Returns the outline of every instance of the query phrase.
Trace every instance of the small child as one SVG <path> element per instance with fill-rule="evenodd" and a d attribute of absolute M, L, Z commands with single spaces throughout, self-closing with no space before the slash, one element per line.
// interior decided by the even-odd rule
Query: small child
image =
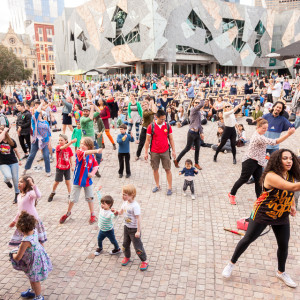
<path fill-rule="evenodd" d="M 78 122 L 77 124 L 76 122 L 76 127 L 74 129 L 72 133 L 72 140 L 75 139 L 76 139 L 76 142 L 72 144 L 74 145 L 73 146 L 75 147 L 75 151 L 77 151 L 80 145 L 80 143 L 82 136 L 82 132 L 80 122 Z"/>
<path fill-rule="evenodd" d="M 198 174 L 198 172 L 193 166 L 192 160 L 188 159 L 185 162 L 185 168 L 183 168 L 183 170 L 179 172 L 179 175 L 184 174 L 185 178 L 183 189 L 185 197 L 187 195 L 186 192 L 188 186 L 190 186 L 192 200 L 195 200 L 194 189 L 194 181 L 193 181 L 195 174 Z"/>
<path fill-rule="evenodd" d="M 71 198 L 68 207 L 67 213 L 60 218 L 60 224 L 63 224 L 70 215 L 74 204 L 78 202 L 80 195 L 81 188 L 84 188 L 85 198 L 88 203 L 91 215 L 90 218 L 89 223 L 92 224 L 96 222 L 96 217 L 94 212 L 94 208 L 93 201 L 94 200 L 93 193 L 93 183 L 91 178 L 94 177 L 98 169 L 98 165 L 96 160 L 93 154 L 100 153 L 102 152 L 102 149 L 94 149 L 94 144 L 93 140 L 89 137 L 85 137 L 81 139 L 80 149 L 76 151 L 76 162 L 74 174 L 74 178 L 73 185 L 71 193 Z"/>
<path fill-rule="evenodd" d="M 113 220 L 116 216 L 112 210 L 112 208 L 114 201 L 112 197 L 108 195 L 102 197 L 100 192 L 102 187 L 100 186 L 97 192 L 97 196 L 99 201 L 100 207 L 100 209 L 98 221 L 98 225 L 100 229 L 98 236 L 98 247 L 95 252 L 95 256 L 101 255 L 100 254 L 103 249 L 102 243 L 105 238 L 108 238 L 113 245 L 114 245 L 114 249 L 109 254 L 113 255 L 117 254 L 121 252 L 121 250 L 115 237 L 113 225 Z"/>
<path fill-rule="evenodd" d="M 119 145 L 118 155 L 119 163 L 119 178 L 123 178 L 124 164 L 124 160 L 125 158 L 126 172 L 126 178 L 128 178 L 131 176 L 130 165 L 130 142 L 134 142 L 134 140 L 133 136 L 126 133 L 127 127 L 125 124 L 121 124 L 119 128 L 120 128 L 120 133 L 117 137 L 117 142 Z"/>
<path fill-rule="evenodd" d="M 71 170 L 74 171 L 74 167 L 72 158 L 73 154 L 72 149 L 71 151 L 70 145 L 75 142 L 76 142 L 76 139 L 72 140 L 73 141 L 68 142 L 68 137 L 64 134 L 60 134 L 59 137 L 59 143 L 56 148 L 56 162 L 57 160 L 56 171 L 55 180 L 52 191 L 48 199 L 48 203 L 52 201 L 54 196 L 55 196 L 56 190 L 60 182 L 64 182 L 63 181 L 64 178 L 67 187 L 68 193 L 68 199 L 70 199 L 71 187 L 71 181 L 70 183 L 71 175 Z"/>
<path fill-rule="evenodd" d="M 81 118 L 83 114 L 81 110 L 81 108 L 79 104 L 75 104 L 74 107 L 74 109 L 72 115 L 74 117 L 76 125 L 78 123 L 80 123 L 80 118 Z"/>
<path fill-rule="evenodd" d="M 123 110 L 121 109 L 119 109 L 118 113 L 117 126 L 118 128 L 123 124 L 125 123 L 125 114 L 123 114 Z"/>
<path fill-rule="evenodd" d="M 236 142 L 237 147 L 241 147 L 245 145 L 246 141 L 246 134 L 243 124 L 238 124 L 237 128 L 237 132 L 238 138 Z"/>
<path fill-rule="evenodd" d="M 120 211 L 115 211 L 115 215 L 120 215 L 124 214 L 124 232 L 123 249 L 125 256 L 122 261 L 122 266 L 125 266 L 129 263 L 131 255 L 130 246 L 131 242 L 133 243 L 135 250 L 141 261 L 140 268 L 141 272 L 147 270 L 148 266 L 147 257 L 141 239 L 141 218 L 140 216 L 141 212 L 140 205 L 135 201 L 136 193 L 136 188 L 132 185 L 127 185 L 122 188 L 123 203 Z"/>
<path fill-rule="evenodd" d="M 50 259 L 43 246 L 39 242 L 37 233 L 35 229 L 37 221 L 34 216 L 30 215 L 26 211 L 22 211 L 19 217 L 18 221 L 16 225 L 17 229 L 21 232 L 24 237 L 22 240 L 17 252 L 13 251 L 9 253 L 10 258 L 13 268 L 19 271 L 24 271 L 30 282 L 31 287 L 26 291 L 21 293 L 21 298 L 31 298 L 35 297 L 34 300 L 44 300 L 44 298 L 41 294 L 41 281 L 47 279 L 49 272 L 51 272 L 53 268 Z"/>
<path fill-rule="evenodd" d="M 26 175 L 21 177 L 20 177 L 18 185 L 20 192 L 18 196 L 17 202 L 18 206 L 18 212 L 13 221 L 9 226 L 11 229 L 15 226 L 19 218 L 22 211 L 25 211 L 31 215 L 33 215 L 37 221 L 35 228 L 36 228 L 39 242 L 43 245 L 47 240 L 47 236 L 42 222 L 39 217 L 36 209 L 37 199 L 41 198 L 41 194 L 38 188 L 34 183 L 33 177 Z M 11 246 L 17 246 L 21 243 L 23 238 L 23 234 L 17 228 L 14 233 L 9 244 Z"/>

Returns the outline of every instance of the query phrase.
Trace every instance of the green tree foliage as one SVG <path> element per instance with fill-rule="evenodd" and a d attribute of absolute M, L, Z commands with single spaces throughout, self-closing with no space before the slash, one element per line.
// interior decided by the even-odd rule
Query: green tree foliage
<path fill-rule="evenodd" d="M 31 77 L 32 73 L 32 69 L 28 69 L 24 68 L 24 64 L 23 64 L 22 60 L 18 59 L 16 55 L 10 51 L 9 50 L 9 49 L 2 45 L 0 45 L 0 84 L 1 86 L 5 84 L 13 84 L 20 81 L 29 79 Z"/>

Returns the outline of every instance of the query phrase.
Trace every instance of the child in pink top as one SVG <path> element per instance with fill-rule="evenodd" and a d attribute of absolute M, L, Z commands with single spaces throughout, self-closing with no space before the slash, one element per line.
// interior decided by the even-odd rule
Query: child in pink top
<path fill-rule="evenodd" d="M 22 211 L 26 211 L 30 215 L 34 216 L 37 221 L 36 228 L 38 235 L 39 242 L 42 244 L 47 240 L 46 232 L 43 225 L 42 221 L 40 220 L 36 209 L 37 199 L 41 197 L 41 194 L 37 186 L 35 185 L 32 177 L 25 175 L 20 178 L 18 185 L 20 192 L 17 199 L 18 207 L 18 212 L 13 221 L 9 226 L 11 228 L 15 226 Z M 23 234 L 17 229 L 16 229 L 9 243 L 10 246 L 17 246 L 21 243 L 23 238 Z"/>

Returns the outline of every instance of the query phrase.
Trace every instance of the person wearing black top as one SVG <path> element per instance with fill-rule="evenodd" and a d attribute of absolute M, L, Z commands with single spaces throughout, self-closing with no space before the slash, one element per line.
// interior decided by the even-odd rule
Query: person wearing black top
<path fill-rule="evenodd" d="M 254 89 L 253 86 L 253 84 L 251 80 L 247 80 L 249 81 L 245 84 L 245 94 L 252 94 Z"/>
<path fill-rule="evenodd" d="M 8 135 L 9 128 L 2 126 L 0 128 L 0 170 L 4 177 L 4 181 L 9 188 L 12 188 L 14 185 L 15 193 L 15 198 L 13 203 L 17 203 L 17 197 L 19 193 L 18 184 L 19 176 L 18 176 L 20 161 L 20 156 L 17 150 L 17 145 L 15 141 Z M 12 186 L 11 180 L 14 182 Z"/>
<path fill-rule="evenodd" d="M 31 142 L 30 138 L 31 126 L 31 118 L 32 118 L 31 114 L 25 107 L 24 103 L 18 103 L 16 107 L 19 112 L 17 116 L 17 123 L 16 121 L 17 128 L 17 132 L 19 137 L 19 141 L 23 151 L 25 155 L 24 158 L 27 158 L 31 149 Z M 24 141 L 26 141 L 27 147 L 26 146 Z"/>

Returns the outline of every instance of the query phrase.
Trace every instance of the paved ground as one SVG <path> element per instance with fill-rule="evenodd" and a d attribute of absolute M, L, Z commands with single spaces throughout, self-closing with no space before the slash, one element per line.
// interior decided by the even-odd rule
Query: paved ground
<path fill-rule="evenodd" d="M 290 289 L 276 279 L 276 241 L 272 232 L 257 240 L 240 259 L 230 280 L 224 280 L 221 276 L 222 269 L 230 258 L 240 237 L 224 231 L 223 227 L 236 228 L 236 219 L 249 215 L 255 198 L 254 185 L 244 185 L 237 194 L 238 206 L 232 206 L 228 203 L 227 194 L 240 172 L 241 166 L 241 157 L 245 149 L 238 148 L 238 164 L 233 166 L 231 154 L 219 154 L 218 163 L 212 163 L 213 153 L 211 149 L 201 148 L 200 164 L 204 168 L 195 179 L 196 200 L 191 200 L 190 196 L 184 197 L 182 193 L 183 178 L 178 175 L 178 170 L 172 167 L 173 175 L 173 196 L 166 197 L 166 179 L 162 171 L 162 191 L 153 195 L 151 189 L 154 183 L 150 166 L 142 160 L 134 163 L 133 159 L 137 144 L 132 144 L 131 151 L 132 178 L 119 180 L 117 172 L 117 153 L 105 138 L 107 147 L 104 152 L 104 160 L 100 168 L 102 177 L 95 180 L 94 188 L 103 185 L 103 193 L 112 195 L 115 200 L 115 207 L 120 207 L 122 202 L 120 193 L 122 185 L 133 182 L 137 188 L 137 199 L 142 208 L 142 238 L 149 260 L 149 269 L 145 272 L 139 272 L 139 258 L 133 254 L 133 261 L 126 267 L 121 266 L 122 254 L 118 256 L 111 256 L 107 253 L 112 247 L 108 240 L 104 241 L 104 253 L 97 257 L 92 254 L 97 246 L 97 225 L 88 225 L 88 208 L 83 198 L 74 208 L 72 216 L 63 226 L 58 222 L 61 215 L 66 212 L 67 205 L 66 188 L 62 183 L 59 187 L 57 195 L 52 203 L 46 202 L 55 176 L 49 178 L 42 172 L 30 171 L 43 194 L 37 208 L 47 230 L 49 241 L 44 245 L 52 260 L 54 270 L 42 285 L 44 295 L 46 299 L 263 299 L 300 299 L 300 289 Z M 2 230 L 0 244 L 0 299 L 18 299 L 21 291 L 26 290 L 29 285 L 24 274 L 13 270 L 8 259 L 9 249 L 7 245 L 13 232 L 8 226 L 16 212 L 17 206 L 12 204 L 13 193 L 1 182 L 2 191 L 0 199 L 1 218 L 0 223 Z M 287 270 L 294 279 L 300 283 L 300 233 L 299 229 L 300 217 L 291 218 L 291 236 L 287 266 Z M 174 129 L 177 155 L 185 146 L 187 127 Z M 211 123 L 205 126 L 206 142 L 216 142 L 216 123 Z M 300 130 L 292 138 L 283 145 L 295 151 L 300 148 Z M 123 220 L 119 217 L 114 225 L 117 239 L 121 245 L 123 236 Z M 246 126 L 247 134 L 249 138 L 254 129 Z M 194 151 L 190 151 L 185 158 L 192 158 Z M 58 133 L 54 133 L 54 146 L 57 141 Z M 98 214 L 99 206 L 96 202 L 96 210 Z M 51 168 L 55 172 L 55 163 Z"/>

